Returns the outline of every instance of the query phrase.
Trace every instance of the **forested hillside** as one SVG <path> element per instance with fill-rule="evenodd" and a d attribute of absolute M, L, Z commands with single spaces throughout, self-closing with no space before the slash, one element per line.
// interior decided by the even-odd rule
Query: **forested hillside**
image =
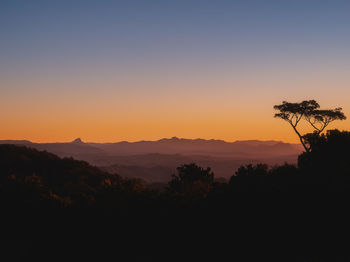
<path fill-rule="evenodd" d="M 326 135 L 310 136 L 307 141 L 313 149 L 300 155 L 298 165 L 285 164 L 273 167 L 263 164 L 241 166 L 227 183 L 215 180 L 215 175 L 209 167 L 204 168 L 192 163 L 185 163 L 177 168 L 177 172 L 173 174 L 166 188 L 160 191 L 145 187 L 137 180 L 123 178 L 116 174 L 110 174 L 86 163 L 69 158 L 60 158 L 52 154 L 21 146 L 0 145 L 0 185 L 2 206 L 7 227 L 3 234 L 9 239 L 21 238 L 16 247 L 8 243 L 5 254 L 15 257 L 37 258 L 42 261 L 68 258 L 81 259 L 91 258 L 100 259 L 126 256 L 130 259 L 163 258 L 172 254 L 169 259 L 181 259 L 186 253 L 190 259 L 216 258 L 223 257 L 254 259 L 258 257 L 271 260 L 302 259 L 319 255 L 319 248 L 331 256 L 335 242 L 341 248 L 338 242 L 324 236 L 321 227 L 325 223 L 332 223 L 337 230 L 345 230 L 347 196 L 350 189 L 350 168 L 349 163 L 350 133 L 331 129 Z M 341 199 L 329 194 L 342 193 Z M 261 253 L 249 253 L 253 249 Z M 331 221 L 325 218 L 332 214 Z"/>

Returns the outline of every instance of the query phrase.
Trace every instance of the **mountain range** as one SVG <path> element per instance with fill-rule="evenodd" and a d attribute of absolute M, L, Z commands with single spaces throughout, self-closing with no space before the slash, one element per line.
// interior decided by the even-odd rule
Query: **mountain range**
<path fill-rule="evenodd" d="M 62 157 L 72 157 L 79 160 L 84 160 L 106 171 L 115 172 L 123 176 L 139 178 L 143 180 L 147 183 L 169 181 L 171 175 L 176 171 L 176 167 L 186 163 L 194 162 L 204 167 L 208 166 L 212 168 L 216 177 L 228 178 L 233 175 L 235 171 L 240 165 L 252 163 L 258 163 L 263 162 L 271 165 L 280 164 L 284 162 L 295 163 L 297 159 L 297 155 L 301 153 L 302 149 L 300 145 L 281 142 L 282 141 L 264 141 L 254 140 L 227 142 L 222 140 L 188 139 L 173 137 L 171 138 L 166 138 L 155 141 L 147 141 L 129 142 L 125 141 L 113 143 L 102 143 L 84 142 L 79 138 L 67 143 L 35 143 L 25 140 L 0 140 L 0 144 L 13 144 L 22 145 L 50 152 Z"/>

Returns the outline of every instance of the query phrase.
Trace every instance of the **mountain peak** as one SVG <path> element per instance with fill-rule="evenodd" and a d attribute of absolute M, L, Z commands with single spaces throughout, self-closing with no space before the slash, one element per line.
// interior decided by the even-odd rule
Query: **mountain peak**
<path fill-rule="evenodd" d="M 171 142 L 180 141 L 181 139 L 175 136 L 171 138 L 164 138 L 157 141 L 160 142 L 169 142 L 170 141 Z"/>
<path fill-rule="evenodd" d="M 83 144 L 84 142 L 80 139 L 82 138 L 77 138 L 73 141 L 72 142 L 72 143 L 79 144 Z"/>

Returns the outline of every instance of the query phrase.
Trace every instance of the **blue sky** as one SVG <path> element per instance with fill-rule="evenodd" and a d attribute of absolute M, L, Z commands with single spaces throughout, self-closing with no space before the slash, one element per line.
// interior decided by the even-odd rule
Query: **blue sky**
<path fill-rule="evenodd" d="M 1 67 L 12 66 L 16 69 L 29 66 L 33 69 L 43 66 L 70 68 L 79 65 L 93 67 L 99 62 L 108 66 L 119 66 L 124 63 L 128 66 L 138 67 L 147 69 L 180 64 L 187 61 L 194 67 L 202 67 L 204 62 L 209 62 L 213 59 L 222 61 L 222 67 L 233 64 L 237 61 L 272 62 L 280 63 L 279 59 L 294 61 L 297 57 L 302 64 L 311 59 L 320 62 L 321 58 L 344 60 L 349 57 L 348 47 L 350 40 L 349 28 L 350 22 L 350 3 L 346 1 L 194 1 L 73 1 L 1 1 L 0 18 L 2 41 L 0 48 Z"/>

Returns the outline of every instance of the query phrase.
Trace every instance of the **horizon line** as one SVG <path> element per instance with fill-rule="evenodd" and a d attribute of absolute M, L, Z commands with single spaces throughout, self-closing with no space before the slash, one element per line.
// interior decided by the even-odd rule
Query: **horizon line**
<path fill-rule="evenodd" d="M 132 141 L 124 140 L 115 141 L 111 142 L 101 142 L 85 141 L 85 140 L 78 137 L 72 140 L 66 141 L 43 142 L 39 142 L 34 140 L 24 139 L 0 139 L 0 142 L 7 141 L 11 141 L 15 142 L 24 141 L 32 143 L 43 144 L 65 143 L 68 143 L 81 142 L 85 144 L 108 144 L 121 143 L 125 142 L 128 143 L 149 142 L 156 142 L 164 140 L 190 140 L 195 141 L 193 140 L 215 141 L 219 141 L 227 143 L 246 142 L 254 141 L 263 142 L 275 142 L 280 143 L 293 144 L 298 145 L 299 143 L 288 142 L 280 140 L 268 139 L 245 139 L 235 140 L 231 141 L 222 139 L 218 139 L 210 138 L 212 139 L 196 138 L 187 138 L 174 136 L 172 137 L 166 137 L 158 139 L 152 140 L 148 140 L 144 139 Z"/>

